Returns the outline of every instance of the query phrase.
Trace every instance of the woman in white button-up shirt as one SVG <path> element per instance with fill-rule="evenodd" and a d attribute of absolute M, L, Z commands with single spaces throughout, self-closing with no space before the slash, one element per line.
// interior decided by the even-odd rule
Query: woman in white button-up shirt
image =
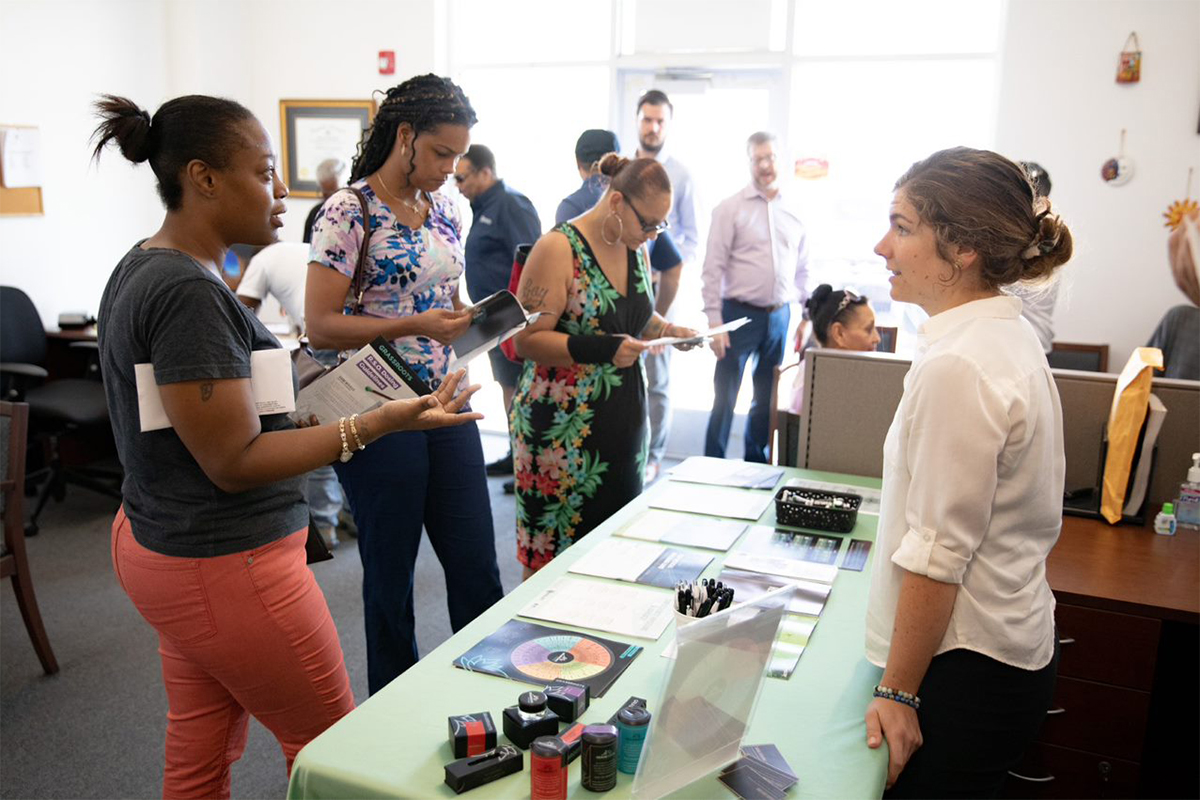
<path fill-rule="evenodd" d="M 889 743 L 889 796 L 994 796 L 1006 772 L 1034 738 L 1052 695 L 1056 664 L 1052 595 L 1045 577 L 1045 561 L 1059 534 L 1064 471 L 1061 410 L 1056 387 L 1034 330 L 1021 316 L 1021 301 L 1000 291 L 1013 282 L 1046 278 L 1072 254 L 1071 234 L 1018 165 L 992 152 L 954 147 L 915 164 L 896 184 L 888 232 L 875 249 L 891 272 L 891 298 L 920 305 L 929 314 L 884 449 L 883 495 L 867 622 L 867 659 L 886 670 L 865 716 L 869 747 Z"/>

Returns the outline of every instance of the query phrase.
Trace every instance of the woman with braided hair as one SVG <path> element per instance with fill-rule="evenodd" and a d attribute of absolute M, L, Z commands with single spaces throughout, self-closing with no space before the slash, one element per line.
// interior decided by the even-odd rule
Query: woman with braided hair
<path fill-rule="evenodd" d="M 366 198 L 372 223 L 359 314 L 349 293 L 364 237 L 363 210 L 355 193 L 343 189 L 326 200 L 314 223 L 306 296 L 307 331 L 313 347 L 354 351 L 383 335 L 432 388 L 446 380 L 452 342 L 470 326 L 471 310 L 461 307 L 458 288 L 465 261 L 461 222 L 456 206 L 439 191 L 468 147 L 476 115 L 462 90 L 448 79 L 429 74 L 409 79 L 388 91 L 352 165 L 350 184 Z M 450 621 L 456 632 L 503 596 L 496 559 L 494 531 L 478 429 L 473 422 L 449 432 L 417 432 L 386 436 L 348 462 L 334 465 L 354 515 L 362 564 L 369 689 L 372 695 L 418 660 L 413 604 L 414 567 L 423 527 L 445 572 Z"/>
<path fill-rule="evenodd" d="M 989 797 L 998 794 L 1006 773 L 1034 740 L 1053 696 L 1057 659 L 1053 597 L 1046 579 L 1046 560 L 1060 533 L 1065 470 L 1062 412 L 1056 385 L 1033 327 L 1021 315 L 1022 301 L 1001 291 L 1011 283 L 1046 279 L 1072 255 L 1071 233 L 1020 166 L 996 153 L 960 147 L 941 151 L 912 166 L 896 183 L 888 231 L 874 250 L 887 261 L 893 300 L 919 304 L 928 314 L 896 413 L 884 444 L 883 489 L 867 618 L 866 656 L 884 672 L 866 711 L 867 745 L 889 744 L 888 797 Z"/>

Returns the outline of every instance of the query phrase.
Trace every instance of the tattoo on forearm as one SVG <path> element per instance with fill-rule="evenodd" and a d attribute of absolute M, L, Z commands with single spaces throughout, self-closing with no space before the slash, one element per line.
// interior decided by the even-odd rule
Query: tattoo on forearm
<path fill-rule="evenodd" d="M 213 392 L 214 384 L 210 382 L 200 384 L 199 388 L 200 392 L 200 398 L 202 402 L 206 402 L 211 399 Z"/>
<path fill-rule="evenodd" d="M 528 311 L 533 311 L 543 307 L 545 299 L 548 293 L 548 289 L 542 286 L 531 284 L 527 284 L 522 288 L 520 301 L 523 307 Z"/>

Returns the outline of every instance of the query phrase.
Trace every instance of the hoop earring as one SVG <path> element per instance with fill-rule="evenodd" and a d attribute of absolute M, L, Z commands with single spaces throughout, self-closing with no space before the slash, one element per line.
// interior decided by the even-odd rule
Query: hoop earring
<path fill-rule="evenodd" d="M 604 219 L 601 226 L 601 236 L 606 245 L 614 245 L 618 243 L 623 235 L 623 221 L 616 213 L 610 210 L 609 214 Z M 616 217 L 619 227 L 618 235 L 610 242 L 606 235 L 606 227 L 608 219 Z"/>

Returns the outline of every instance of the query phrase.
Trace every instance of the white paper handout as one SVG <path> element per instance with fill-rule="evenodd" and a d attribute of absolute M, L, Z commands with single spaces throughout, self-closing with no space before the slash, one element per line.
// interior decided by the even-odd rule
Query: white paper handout
<path fill-rule="evenodd" d="M 880 515 L 881 490 L 872 488 L 847 484 L 842 484 L 799 478 L 790 478 L 785 486 L 860 495 L 863 499 L 858 511 L 865 514 Z"/>
<path fill-rule="evenodd" d="M 307 386 L 300 392 L 296 402 L 296 419 L 305 419 L 315 416 L 320 423 L 335 421 L 341 417 L 365 413 L 391 400 L 416 398 L 430 393 L 430 389 L 381 336 L 360 350 L 336 368 Z"/>
<path fill-rule="evenodd" d="M 667 481 L 666 485 L 652 493 L 649 503 L 652 507 L 737 519 L 756 520 L 760 517 L 773 500 L 773 495 L 769 492 Z"/>
<path fill-rule="evenodd" d="M 42 183 L 41 150 L 41 139 L 39 129 L 30 127 L 0 127 L 0 173 L 5 188 L 19 188 L 40 187 Z"/>
<path fill-rule="evenodd" d="M 631 582 L 637 582 L 638 577 L 657 561 L 666 548 L 658 545 L 629 540 L 607 539 L 600 542 L 571 565 L 569 571 L 574 573 Z"/>
<path fill-rule="evenodd" d="M 643 342 L 646 346 L 655 346 L 681 344 L 689 343 L 698 344 L 708 340 L 719 334 L 733 332 L 751 321 L 749 317 L 743 317 L 738 319 L 707 330 L 692 337 L 663 337 Z"/>
<path fill-rule="evenodd" d="M 801 580 L 832 584 L 837 575 L 837 566 L 814 563 L 800 560 L 735 551 L 729 554 L 724 563 L 726 568 L 777 575 Z"/>
<path fill-rule="evenodd" d="M 699 456 L 692 456 L 667 471 L 670 479 L 688 482 L 729 486 L 743 488 L 773 489 L 783 473 L 783 469 L 763 464 L 750 463 L 738 460 Z"/>
<path fill-rule="evenodd" d="M 673 618 L 669 594 L 658 590 L 566 577 L 562 577 L 522 609 L 518 614 L 525 617 L 642 638 L 657 640 Z"/>
<path fill-rule="evenodd" d="M 744 523 L 655 509 L 647 509 L 615 531 L 615 536 L 722 551 L 727 551 L 745 531 L 748 526 Z"/>
<path fill-rule="evenodd" d="M 255 350 L 251 354 L 251 388 L 258 415 L 263 415 L 292 412 L 296 406 L 289 351 L 282 349 Z M 151 362 L 134 365 L 139 412 L 140 431 L 145 432 L 164 429 L 172 427 L 164 409 Z"/>

